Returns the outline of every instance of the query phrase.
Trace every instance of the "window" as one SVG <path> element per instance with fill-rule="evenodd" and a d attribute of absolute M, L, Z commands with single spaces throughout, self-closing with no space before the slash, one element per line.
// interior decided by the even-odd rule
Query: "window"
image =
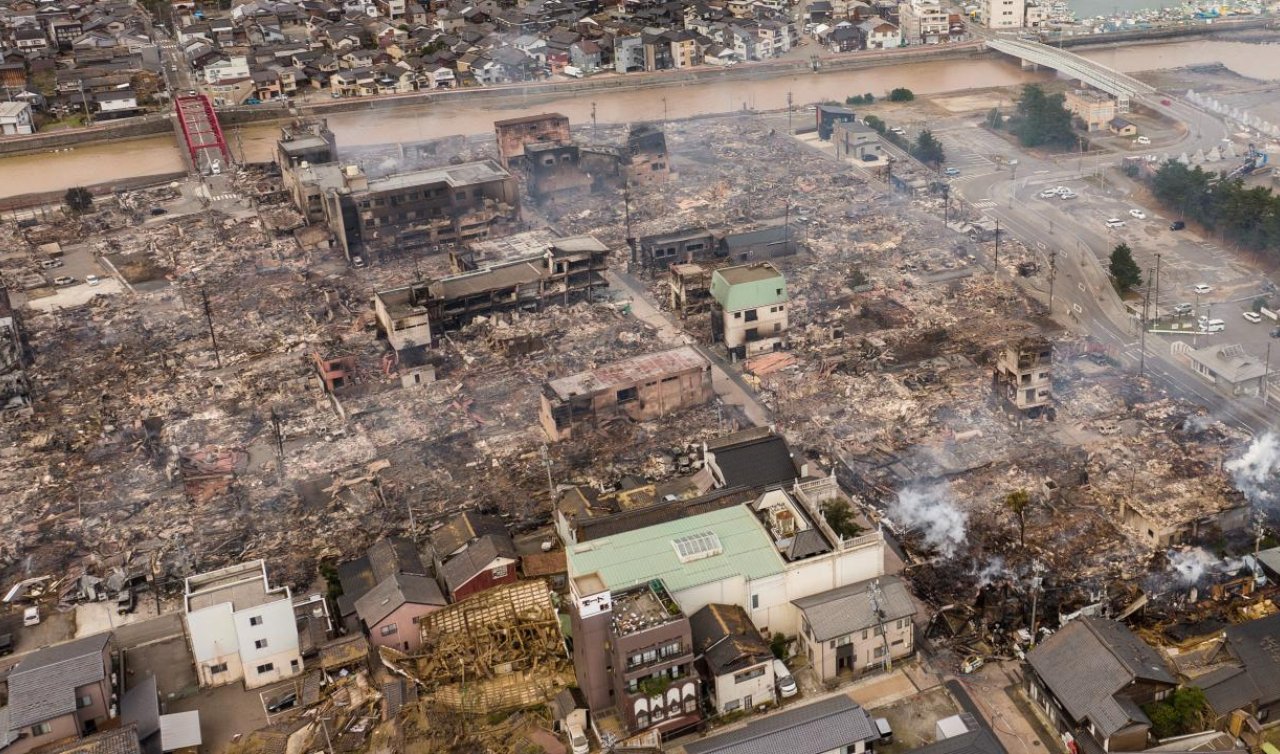
<path fill-rule="evenodd" d="M 263 618 L 260 616 L 252 616 L 249 620 L 250 626 L 260 626 L 263 622 Z"/>
<path fill-rule="evenodd" d="M 47 723 L 42 722 L 31 727 L 31 736 L 36 737 L 47 734 L 51 732 L 51 726 Z"/>
<path fill-rule="evenodd" d="M 214 674 L 226 672 L 228 667 L 226 662 L 210 665 L 208 669 L 210 673 Z"/>
<path fill-rule="evenodd" d="M 466 196 L 466 191 L 459 191 L 461 192 L 456 192 L 454 196 L 455 200 L 465 200 Z"/>
<path fill-rule="evenodd" d="M 380 628 L 380 636 L 387 636 L 395 634 L 398 632 L 398 627 L 396 623 L 391 623 L 385 625 Z"/>
<path fill-rule="evenodd" d="M 638 388 L 632 387 L 617 391 L 616 397 L 617 403 L 621 404 L 631 402 L 638 400 Z"/>
<path fill-rule="evenodd" d="M 299 667 L 299 659 L 294 659 L 290 661 L 290 665 L 292 670 L 297 671 Z"/>
<path fill-rule="evenodd" d="M 745 321 L 749 322 L 753 322 L 758 320 L 758 314 L 757 310 L 753 309 L 745 312 Z"/>
<path fill-rule="evenodd" d="M 663 658 L 675 657 L 683 654 L 682 644 L 678 641 L 667 644 L 660 648 L 659 655 Z"/>
<path fill-rule="evenodd" d="M 883 657 L 886 653 L 886 649 L 882 646 L 878 646 L 873 649 L 873 658 L 879 658 Z"/>
<path fill-rule="evenodd" d="M 274 669 L 274 663 L 266 663 L 256 667 L 256 673 L 261 674 L 272 672 Z"/>
<path fill-rule="evenodd" d="M 508 572 L 508 565 L 503 565 L 493 568 L 491 572 L 493 580 L 505 578 Z"/>
<path fill-rule="evenodd" d="M 268 639 L 259 639 L 254 642 L 255 649 L 262 649 L 268 646 Z"/>
<path fill-rule="evenodd" d="M 751 597 L 751 605 L 752 609 L 759 609 L 759 595 L 754 593 Z"/>
<path fill-rule="evenodd" d="M 734 312 L 733 315 L 734 319 L 741 319 L 742 313 L 740 312 Z"/>
<path fill-rule="evenodd" d="M 734 701 L 727 702 L 724 707 L 724 713 L 732 712 L 738 710 L 741 706 L 741 700 L 732 700 Z"/>
<path fill-rule="evenodd" d="M 93 700 L 91 696 L 86 695 L 77 697 L 77 709 L 83 709 L 88 707 L 93 704 Z"/>
<path fill-rule="evenodd" d="M 755 668 L 735 674 L 734 679 L 735 684 L 743 683 L 760 677 L 765 674 L 765 666 L 761 665 Z"/>

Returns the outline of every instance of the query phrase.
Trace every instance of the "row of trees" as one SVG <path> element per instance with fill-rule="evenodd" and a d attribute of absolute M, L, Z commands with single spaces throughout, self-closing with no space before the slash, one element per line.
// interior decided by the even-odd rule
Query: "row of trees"
<path fill-rule="evenodd" d="M 845 105 L 868 105 L 873 104 L 876 100 L 875 96 L 872 93 L 868 92 L 861 95 L 855 95 L 847 97 L 845 101 Z"/>
<path fill-rule="evenodd" d="M 887 140 L 902 149 L 907 151 L 914 157 L 924 163 L 931 165 L 936 169 L 946 161 L 945 149 L 929 129 L 921 130 L 914 142 L 910 142 L 899 134 L 889 130 L 886 124 L 879 118 L 873 115 L 868 115 L 863 118 L 863 123 L 874 130 Z"/>
<path fill-rule="evenodd" d="M 1211 232 L 1218 231 L 1231 240 L 1251 250 L 1267 252 L 1280 258 L 1280 197 L 1265 187 L 1246 187 L 1240 178 L 1230 179 L 1173 161 L 1168 161 L 1151 177 L 1150 186 L 1155 197 L 1169 212 L 1198 223 Z"/>

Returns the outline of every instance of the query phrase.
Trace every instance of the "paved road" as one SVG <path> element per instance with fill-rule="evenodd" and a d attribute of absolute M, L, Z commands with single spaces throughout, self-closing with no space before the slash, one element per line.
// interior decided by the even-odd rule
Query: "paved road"
<path fill-rule="evenodd" d="M 136 647 L 184 635 L 181 617 L 178 613 L 167 613 L 158 617 L 147 620 L 121 625 L 114 629 L 116 640 L 121 647 L 126 648 Z"/>
<path fill-rule="evenodd" d="M 1040 250 L 1047 264 L 1049 251 L 1057 250 L 1053 306 L 1055 315 L 1094 336 L 1097 341 L 1111 348 L 1123 364 L 1137 368 L 1141 362 L 1139 328 L 1111 287 L 1101 262 L 1121 238 L 1106 229 L 1100 218 L 1082 219 L 1080 211 L 1068 203 L 1037 200 L 1043 187 L 1065 184 L 1075 187 L 1085 185 L 1080 179 L 1119 165 L 1122 155 L 1110 152 L 1045 161 L 1022 153 L 993 135 L 971 128 L 976 134 L 942 133 L 943 143 L 953 147 L 969 166 L 963 178 L 953 182 L 953 192 L 1000 222 L 1001 230 Z M 1205 380 L 1172 359 L 1165 340 L 1148 335 L 1145 352 L 1145 373 L 1154 383 L 1176 395 L 1205 406 L 1214 415 L 1256 434 L 1275 425 L 1274 413 L 1252 399 L 1231 399 L 1214 392 Z M 1171 105 L 1154 107 L 1190 123 L 1181 140 L 1164 148 L 1172 154 L 1217 146 L 1228 132 L 1223 122 L 1187 104 L 1170 99 Z M 1078 191 L 1093 193 L 1100 212 L 1112 212 L 1124 218 L 1129 201 L 1115 190 L 1092 184 Z M 1012 167 L 1005 161 L 973 161 L 986 145 L 1017 161 Z M 1019 282 L 1046 300 L 1045 284 L 1019 278 Z M 981 254 L 984 264 L 991 265 L 994 247 L 984 243 Z M 1214 265 L 1228 268 L 1233 261 L 1220 254 Z M 998 142 L 964 148 L 973 138 Z"/>

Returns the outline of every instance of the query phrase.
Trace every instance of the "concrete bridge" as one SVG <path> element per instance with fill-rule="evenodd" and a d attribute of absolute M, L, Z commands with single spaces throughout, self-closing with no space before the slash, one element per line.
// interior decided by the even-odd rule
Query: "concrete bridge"
<path fill-rule="evenodd" d="M 990 49 L 1018 58 L 1026 65 L 1042 66 L 1054 69 L 1116 97 L 1120 112 L 1127 112 L 1131 98 L 1150 100 L 1156 92 L 1154 88 L 1126 74 L 1121 73 L 1071 52 L 1030 40 L 994 37 L 986 40 L 986 46 Z"/>

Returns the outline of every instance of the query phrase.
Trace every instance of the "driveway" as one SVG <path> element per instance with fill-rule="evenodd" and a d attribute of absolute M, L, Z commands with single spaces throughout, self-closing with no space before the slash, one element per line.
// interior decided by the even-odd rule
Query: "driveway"
<path fill-rule="evenodd" d="M 126 690 L 133 687 L 149 676 L 154 676 L 161 699 L 167 702 L 197 693 L 198 685 L 191 656 L 185 638 L 180 635 L 178 637 L 124 650 L 125 682 Z"/>
<path fill-rule="evenodd" d="M 225 752 L 234 739 L 266 726 L 268 722 L 258 690 L 246 691 L 239 682 L 225 686 L 201 691 L 191 696 L 167 703 L 164 709 L 165 713 L 196 711 L 200 713 L 201 728 L 203 740 L 202 751 L 208 754 L 219 754 Z"/>

